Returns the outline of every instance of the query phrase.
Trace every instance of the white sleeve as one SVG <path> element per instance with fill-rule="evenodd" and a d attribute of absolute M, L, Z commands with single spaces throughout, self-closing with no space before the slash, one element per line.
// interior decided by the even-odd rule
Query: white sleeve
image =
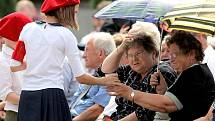
<path fill-rule="evenodd" d="M 22 63 L 16 60 L 12 59 L 10 61 L 10 65 L 11 67 L 20 66 L 21 64 Z"/>
<path fill-rule="evenodd" d="M 71 33 L 70 35 L 69 33 L 69 37 L 67 34 L 66 38 L 67 36 L 66 40 L 65 45 L 65 53 L 68 59 L 70 65 L 73 71 L 74 77 L 78 77 L 84 74 L 85 72 L 82 64 L 81 61 L 80 53 L 77 46 L 77 41 L 75 36 Z"/>
<path fill-rule="evenodd" d="M 19 37 L 19 41 L 23 41 L 24 43 L 26 36 L 25 38 L 26 33 L 26 31 L 27 33 L 29 29 L 31 29 L 32 24 L 35 24 L 33 23 L 27 23 L 23 28 L 21 32 L 20 33 Z"/>
<path fill-rule="evenodd" d="M 12 79 L 10 69 L 10 67 L 8 66 L 1 65 L 2 63 L 0 65 L 0 98 L 1 100 L 5 100 L 8 94 L 12 92 L 13 92 L 12 87 Z"/>
<path fill-rule="evenodd" d="M 175 104 L 178 110 L 181 110 L 183 107 L 182 103 L 181 103 L 177 97 L 172 93 L 167 91 L 164 95 L 169 97 Z"/>

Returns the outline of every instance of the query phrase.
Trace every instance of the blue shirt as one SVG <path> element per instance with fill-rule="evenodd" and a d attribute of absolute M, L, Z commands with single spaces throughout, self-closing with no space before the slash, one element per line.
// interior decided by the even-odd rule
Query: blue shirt
<path fill-rule="evenodd" d="M 87 93 L 79 102 L 75 107 L 72 111 L 71 109 L 71 115 L 73 116 L 77 116 L 82 112 L 88 108 L 95 104 L 98 104 L 102 106 L 103 107 L 105 107 L 108 103 L 110 99 L 110 96 L 108 94 L 105 86 L 96 85 L 92 85 L 88 92 Z M 77 91 L 71 99 L 72 101 L 73 104 L 81 93 L 82 93 L 86 86 L 85 84 L 80 84 L 78 89 Z M 98 72 L 95 72 L 97 73 L 93 75 L 96 76 L 105 76 L 103 75 Z"/>
<path fill-rule="evenodd" d="M 67 59 L 65 59 L 63 65 L 63 71 L 64 87 L 64 91 L 66 98 L 68 102 L 69 105 L 72 101 L 71 102 L 71 98 L 78 89 L 79 85 L 78 81 L 76 80 L 75 80 L 72 70 L 71 66 L 69 64 Z"/>

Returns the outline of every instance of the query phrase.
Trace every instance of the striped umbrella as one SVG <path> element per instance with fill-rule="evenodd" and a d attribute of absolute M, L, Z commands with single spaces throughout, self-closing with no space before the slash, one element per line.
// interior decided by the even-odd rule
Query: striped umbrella
<path fill-rule="evenodd" d="M 179 17 L 181 18 L 176 18 L 175 20 L 171 22 L 171 21 L 168 22 L 169 26 L 169 29 L 176 30 L 182 30 L 192 32 L 198 33 L 202 33 L 206 35 L 214 37 L 215 35 L 215 19 L 211 19 L 199 17 Z"/>
<path fill-rule="evenodd" d="M 172 10 L 170 12 L 166 13 L 163 19 L 164 20 L 181 17 L 188 16 L 201 17 L 210 18 L 215 17 L 215 0 L 196 0 L 198 1 L 194 1 L 189 3 L 184 4 L 180 4 L 176 6 L 174 6 Z"/>
<path fill-rule="evenodd" d="M 184 4 L 180 4 L 174 7 L 173 8 L 170 12 L 166 13 L 163 19 L 168 25 L 170 29 L 177 30 L 191 31 L 192 32 L 203 33 L 210 36 L 214 36 L 215 26 L 214 28 L 215 22 L 215 0 L 199 0 Z"/>

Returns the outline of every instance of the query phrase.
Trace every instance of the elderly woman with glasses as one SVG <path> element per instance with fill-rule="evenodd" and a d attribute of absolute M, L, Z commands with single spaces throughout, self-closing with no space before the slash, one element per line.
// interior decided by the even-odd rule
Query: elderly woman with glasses
<path fill-rule="evenodd" d="M 119 96 L 123 97 L 128 100 L 130 100 L 139 105 L 145 108 L 156 111 L 163 112 L 168 112 L 171 119 L 170 121 L 191 121 L 195 119 L 205 115 L 210 107 L 214 99 L 214 95 L 215 86 L 213 77 L 207 65 L 208 64 L 202 64 L 201 62 L 204 56 L 201 44 L 194 36 L 187 32 L 181 31 L 177 31 L 172 35 L 171 39 L 167 43 L 170 49 L 171 57 L 171 62 L 174 69 L 181 73 L 180 74 L 172 86 L 167 89 L 166 86 L 165 80 L 161 73 L 157 72 L 152 75 L 150 82 L 152 85 L 156 85 L 156 89 L 165 92 L 165 95 L 156 94 L 152 94 L 145 92 L 138 91 L 127 86 L 120 84 L 120 83 L 114 86 L 108 88 L 110 94 Z M 158 75 L 160 78 L 160 82 L 158 83 L 157 79 Z M 162 90 L 166 89 L 168 90 Z"/>
<path fill-rule="evenodd" d="M 126 85 L 133 89 L 138 90 L 142 92 L 156 93 L 155 89 L 151 86 L 149 81 L 150 79 L 150 75 L 157 71 L 158 57 L 158 50 L 156 45 L 156 41 L 154 38 L 153 34 L 145 33 L 141 33 L 134 35 L 128 35 L 123 41 L 121 45 L 106 58 L 102 65 L 102 71 L 105 73 L 111 73 L 116 72 L 121 82 L 120 84 Z M 117 104 L 117 111 L 110 116 L 113 121 L 124 120 L 128 120 L 132 121 L 136 120 L 143 121 L 152 121 L 156 112 L 144 108 L 136 104 L 131 100 L 130 101 L 123 97 L 117 96 L 115 100 Z M 169 85 L 171 85 L 175 80 L 176 76 L 172 68 L 166 63 L 163 63 L 158 66 L 161 72 Z M 128 65 L 123 66 L 119 66 L 120 60 L 124 53 L 127 55 Z M 133 94 L 129 94 L 132 98 Z M 132 39 L 132 42 L 129 41 Z"/>

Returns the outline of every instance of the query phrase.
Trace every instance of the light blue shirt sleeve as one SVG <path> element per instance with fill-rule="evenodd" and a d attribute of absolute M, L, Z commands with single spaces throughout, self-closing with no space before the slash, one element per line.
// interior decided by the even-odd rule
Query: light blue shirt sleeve
<path fill-rule="evenodd" d="M 107 92 L 105 87 L 104 86 L 94 85 L 93 85 L 85 96 L 81 99 L 77 105 L 76 107 L 75 105 L 75 111 L 73 112 L 77 113 L 75 114 L 74 115 L 72 111 L 71 114 L 75 116 L 76 116 L 76 114 L 78 114 L 78 115 L 85 110 L 95 104 L 98 104 L 104 107 L 107 105 L 110 99 L 110 97 Z M 83 91 L 84 87 L 84 86 L 82 83 L 79 87 L 78 91 L 74 94 L 73 98 L 72 99 L 74 103 L 77 98 L 79 94 L 80 96 L 81 91 Z"/>
<path fill-rule="evenodd" d="M 71 103 L 71 98 L 77 90 L 79 85 L 79 84 L 75 79 L 73 75 L 72 69 L 68 63 L 69 62 L 65 59 L 63 66 L 63 70 L 64 86 L 64 92 L 67 99 L 68 103 Z"/>
<path fill-rule="evenodd" d="M 109 104 L 110 96 L 108 94 L 105 86 L 99 86 L 98 91 L 98 93 L 93 97 L 93 101 L 96 103 L 94 104 L 98 104 L 104 107 L 107 106 L 108 102 Z"/>

